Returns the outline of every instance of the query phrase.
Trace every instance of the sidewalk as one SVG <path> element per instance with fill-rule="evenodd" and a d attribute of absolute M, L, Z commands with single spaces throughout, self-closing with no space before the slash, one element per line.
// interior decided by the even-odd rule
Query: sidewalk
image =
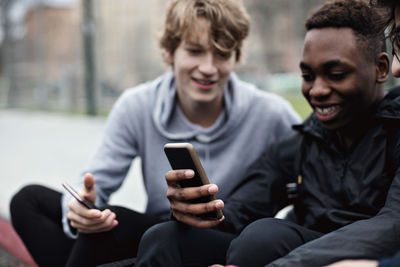
<path fill-rule="evenodd" d="M 23 186 L 32 183 L 39 183 L 53 188 L 62 192 L 61 181 L 71 181 L 78 178 L 81 172 L 100 140 L 105 123 L 105 118 L 78 116 L 72 116 L 49 113 L 15 110 L 0 110 L 0 178 L 1 182 L 0 193 L 0 216 L 9 222 L 9 205 L 12 195 Z M 141 179 L 140 160 L 135 160 L 133 167 L 122 187 L 112 198 L 110 204 L 120 204 L 138 211 L 145 210 L 146 200 L 143 184 Z M 4 227 L 0 227 L 0 238 L 6 234 Z M 0 249 L 4 249 L 0 244 Z"/>

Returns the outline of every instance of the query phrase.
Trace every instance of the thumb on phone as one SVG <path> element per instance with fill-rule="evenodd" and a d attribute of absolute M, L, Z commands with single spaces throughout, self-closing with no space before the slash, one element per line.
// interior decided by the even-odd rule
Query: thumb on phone
<path fill-rule="evenodd" d="M 84 185 L 81 192 L 81 196 L 85 199 L 93 203 L 95 203 L 96 199 L 95 180 L 94 177 L 91 173 L 86 173 L 84 176 Z"/>

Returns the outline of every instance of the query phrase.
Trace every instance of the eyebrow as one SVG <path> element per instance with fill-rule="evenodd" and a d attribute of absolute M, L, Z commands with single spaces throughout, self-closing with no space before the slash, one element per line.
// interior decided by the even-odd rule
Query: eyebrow
<path fill-rule="evenodd" d="M 346 63 L 338 59 L 334 60 L 331 60 L 327 62 L 326 62 L 321 66 L 325 69 L 328 69 L 336 66 L 343 65 L 347 65 Z M 300 62 L 299 67 L 302 69 L 307 69 L 309 70 L 313 68 L 307 64 L 303 62 Z"/>
<path fill-rule="evenodd" d="M 323 64 L 324 68 L 330 68 L 340 65 L 347 65 L 346 63 L 340 60 L 332 60 L 330 61 L 329 61 Z"/>
<path fill-rule="evenodd" d="M 185 41 L 185 45 L 198 46 L 200 46 L 200 44 L 193 41 Z"/>

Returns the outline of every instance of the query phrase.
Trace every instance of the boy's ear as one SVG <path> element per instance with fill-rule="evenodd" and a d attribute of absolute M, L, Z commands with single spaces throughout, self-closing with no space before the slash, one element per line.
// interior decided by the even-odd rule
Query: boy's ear
<path fill-rule="evenodd" d="M 376 82 L 378 83 L 382 83 L 386 82 L 389 76 L 390 66 L 390 62 L 388 54 L 386 52 L 382 52 L 377 56 L 376 63 Z"/>
<path fill-rule="evenodd" d="M 162 51 L 162 56 L 165 62 L 170 65 L 173 65 L 173 55 L 169 54 L 171 53 L 166 50 L 164 48 Z"/>

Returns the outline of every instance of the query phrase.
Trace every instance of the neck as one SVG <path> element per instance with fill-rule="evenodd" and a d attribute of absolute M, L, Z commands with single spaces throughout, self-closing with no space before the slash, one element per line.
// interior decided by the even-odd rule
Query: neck
<path fill-rule="evenodd" d="M 376 106 L 375 104 L 369 111 L 363 114 L 359 120 L 350 123 L 348 126 L 338 130 L 338 132 L 342 139 L 346 150 L 351 150 L 365 134 L 370 128 L 372 123 L 374 122 L 373 117 L 375 116 Z"/>
<path fill-rule="evenodd" d="M 355 123 L 353 127 L 345 129 L 339 130 L 339 134 L 342 138 L 343 143 L 344 147 L 346 150 L 350 150 L 353 148 L 369 129 L 369 124 L 365 124 Z"/>
<path fill-rule="evenodd" d="M 377 94 L 374 98 L 374 101 L 370 104 L 369 108 L 363 111 L 358 114 L 357 119 L 349 123 L 343 128 L 338 130 L 338 134 L 340 135 L 347 150 L 352 149 L 365 134 L 369 129 L 374 120 L 373 119 L 375 115 L 378 106 L 381 101 L 384 97 L 384 93 L 382 85 L 379 84 L 377 88 Z"/>
<path fill-rule="evenodd" d="M 218 103 L 212 104 L 209 103 L 205 104 L 201 103 L 197 103 L 189 107 L 179 102 L 179 105 L 182 111 L 185 116 L 190 122 L 201 126 L 205 128 L 211 127 L 215 122 L 218 118 L 221 113 L 224 109 L 224 103 L 222 98 Z"/>

